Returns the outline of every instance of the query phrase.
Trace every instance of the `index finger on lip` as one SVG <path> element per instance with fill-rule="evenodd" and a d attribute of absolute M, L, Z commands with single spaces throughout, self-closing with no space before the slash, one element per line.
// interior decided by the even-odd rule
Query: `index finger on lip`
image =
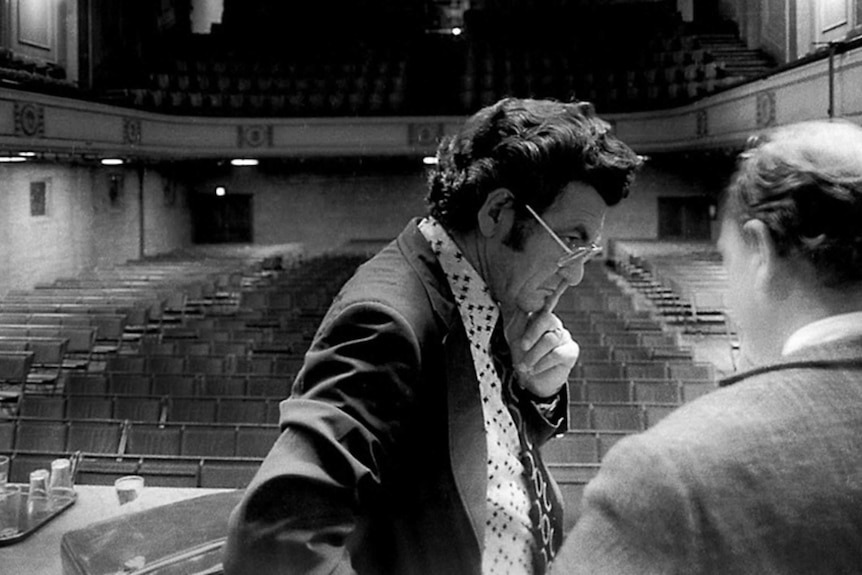
<path fill-rule="evenodd" d="M 552 294 L 547 297 L 544 303 L 542 310 L 547 312 L 551 314 L 558 303 L 562 295 L 566 290 L 569 286 L 566 282 L 562 282 L 556 289 Z"/>

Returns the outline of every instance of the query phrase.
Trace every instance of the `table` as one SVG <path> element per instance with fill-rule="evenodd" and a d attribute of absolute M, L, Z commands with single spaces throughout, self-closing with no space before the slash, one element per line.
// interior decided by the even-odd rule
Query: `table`
<path fill-rule="evenodd" d="M 125 514 L 203 495 L 232 490 L 224 489 L 150 487 L 145 487 L 139 498 L 121 507 L 119 503 L 113 486 L 81 485 L 75 487 L 78 495 L 78 501 L 64 512 L 26 539 L 6 547 L 0 547 L 0 572 L 4 575 L 62 575 L 60 550 L 61 538 L 67 531 L 85 527 L 95 522 Z"/>

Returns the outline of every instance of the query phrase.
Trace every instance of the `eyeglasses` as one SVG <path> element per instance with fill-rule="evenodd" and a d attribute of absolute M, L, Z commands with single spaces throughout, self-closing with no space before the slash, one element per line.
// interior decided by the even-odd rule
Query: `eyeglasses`
<path fill-rule="evenodd" d="M 527 210 L 565 252 L 565 254 L 557 261 L 557 268 L 563 268 L 579 260 L 584 262 L 588 261 L 597 255 L 602 251 L 602 247 L 594 242 L 584 244 L 573 241 L 567 242 L 560 238 L 540 216 L 528 205 L 524 204 Z"/>

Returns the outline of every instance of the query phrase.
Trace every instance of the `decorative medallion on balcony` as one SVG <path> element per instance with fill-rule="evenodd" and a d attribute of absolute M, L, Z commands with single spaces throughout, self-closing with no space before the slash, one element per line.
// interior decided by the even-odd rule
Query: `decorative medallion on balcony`
<path fill-rule="evenodd" d="M 707 110 L 703 109 L 696 112 L 696 136 L 699 138 L 707 137 L 709 133 L 708 117 Z"/>
<path fill-rule="evenodd" d="M 756 124 L 758 128 L 765 128 L 773 126 L 777 124 L 776 111 L 776 95 L 774 90 L 767 90 L 756 95 Z"/>
<path fill-rule="evenodd" d="M 237 126 L 238 134 L 238 147 L 242 148 L 247 147 L 253 148 L 266 147 L 272 147 L 273 143 L 273 127 L 270 125 L 250 125 L 242 126 Z"/>
<path fill-rule="evenodd" d="M 142 141 L 142 123 L 140 119 L 128 118 L 123 118 L 123 143 L 129 145 L 139 145 Z"/>
<path fill-rule="evenodd" d="M 444 129 L 443 124 L 439 123 L 424 123 L 420 124 L 409 124 L 408 144 L 416 146 L 436 146 L 443 135 Z"/>
<path fill-rule="evenodd" d="M 15 134 L 17 136 L 36 138 L 43 138 L 45 129 L 44 122 L 44 107 L 33 103 L 27 103 L 15 102 L 14 106 Z"/>

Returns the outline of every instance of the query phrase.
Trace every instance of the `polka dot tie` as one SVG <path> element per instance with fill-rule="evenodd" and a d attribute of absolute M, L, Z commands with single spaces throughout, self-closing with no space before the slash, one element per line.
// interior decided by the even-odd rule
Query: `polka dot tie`
<path fill-rule="evenodd" d="M 502 331 L 498 329 L 499 311 L 497 304 L 492 300 L 486 284 L 469 263 L 442 227 L 432 218 L 425 218 L 419 227 L 440 262 L 456 301 L 471 347 L 471 354 L 480 388 L 488 453 L 487 468 L 488 472 L 487 509 L 482 567 L 484 575 L 542 575 L 549 557 L 543 549 L 541 532 L 542 518 L 535 510 L 537 506 L 533 488 L 537 460 L 524 447 L 523 427 L 519 427 L 520 412 L 506 404 L 512 396 L 504 392 L 499 366 L 491 354 L 491 336 Z"/>

